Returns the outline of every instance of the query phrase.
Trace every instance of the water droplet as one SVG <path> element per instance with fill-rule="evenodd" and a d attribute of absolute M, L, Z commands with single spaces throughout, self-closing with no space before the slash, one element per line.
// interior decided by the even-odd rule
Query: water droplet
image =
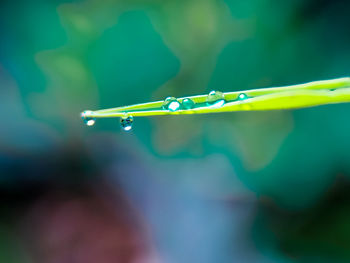
<path fill-rule="evenodd" d="M 224 94 L 222 92 L 218 91 L 212 91 L 208 94 L 207 99 L 207 104 L 211 106 L 212 107 L 218 108 L 223 106 L 225 103 L 226 102 L 224 98 Z"/>
<path fill-rule="evenodd" d="M 95 124 L 96 120 L 96 119 L 90 116 L 93 115 L 93 112 L 91 111 L 85 111 L 81 113 L 81 117 L 86 125 L 89 126 L 93 126 Z"/>
<path fill-rule="evenodd" d="M 174 97 L 168 97 L 164 100 L 163 104 L 163 108 L 166 110 L 172 111 L 173 112 L 179 110 L 181 105 L 179 101 Z"/>
<path fill-rule="evenodd" d="M 130 131 L 132 129 L 133 121 L 133 117 L 131 116 L 123 116 L 125 117 L 121 117 L 120 122 L 120 124 L 123 130 L 126 131 Z"/>
<path fill-rule="evenodd" d="M 189 110 L 187 109 L 191 109 L 193 108 L 195 104 L 193 100 L 189 98 L 186 98 L 182 100 L 182 104 L 183 108 Z"/>
<path fill-rule="evenodd" d="M 237 100 L 244 100 L 249 98 L 249 96 L 248 95 L 244 93 L 240 93 L 237 98 Z"/>

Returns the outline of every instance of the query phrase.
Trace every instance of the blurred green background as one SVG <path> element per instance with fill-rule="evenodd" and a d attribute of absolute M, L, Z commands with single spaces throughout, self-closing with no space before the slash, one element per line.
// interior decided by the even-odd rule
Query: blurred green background
<path fill-rule="evenodd" d="M 121 130 L 117 119 L 101 119 L 92 127 L 85 126 L 79 116 L 81 111 L 107 108 L 162 99 L 166 97 L 204 94 L 214 89 L 222 92 L 292 84 L 348 76 L 350 71 L 350 2 L 343 0 L 162 0 L 139 0 L 23 1 L 1 1 L 0 8 L 0 195 L 0 262 L 47 262 L 51 263 L 128 262 L 144 263 L 231 262 L 263 263 L 282 262 L 350 262 L 350 124 L 349 120 L 350 104 L 333 105 L 289 111 L 229 113 L 198 116 L 169 116 L 135 119 L 134 129 L 128 133 Z"/>

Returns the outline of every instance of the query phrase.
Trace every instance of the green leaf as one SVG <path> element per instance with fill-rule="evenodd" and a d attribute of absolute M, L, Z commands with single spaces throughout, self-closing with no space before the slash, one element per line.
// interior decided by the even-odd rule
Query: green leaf
<path fill-rule="evenodd" d="M 123 117 L 127 115 L 135 117 L 142 116 L 171 115 L 216 113 L 223 112 L 248 111 L 255 111 L 278 110 L 302 108 L 328 104 L 332 104 L 350 102 L 350 78 L 346 77 L 332 80 L 317 81 L 304 84 L 281 87 L 267 88 L 223 93 L 225 101 L 224 105 L 218 106 L 207 103 L 207 99 L 208 95 L 201 95 L 178 98 L 177 101 L 183 105 L 184 99 L 191 99 L 194 103 L 194 108 L 188 109 L 182 106 L 179 110 L 172 111 L 163 106 L 164 101 L 158 101 L 108 109 L 93 111 L 87 111 L 82 113 L 82 117 L 89 118 Z"/>

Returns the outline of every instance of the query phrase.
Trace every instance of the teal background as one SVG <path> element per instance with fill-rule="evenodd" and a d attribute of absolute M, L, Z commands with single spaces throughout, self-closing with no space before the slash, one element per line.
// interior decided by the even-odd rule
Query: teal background
<path fill-rule="evenodd" d="M 171 262 L 321 262 L 350 262 L 350 174 L 349 103 L 288 111 L 229 113 L 195 116 L 168 116 L 135 118 L 134 129 L 128 133 L 121 131 L 118 119 L 99 119 L 93 128 L 85 126 L 80 118 L 80 112 L 163 99 L 168 96 L 180 97 L 207 93 L 212 90 L 233 91 L 274 86 L 280 86 L 348 76 L 350 65 L 350 3 L 339 0 L 287 0 L 283 1 L 267 0 L 167 0 L 120 0 L 36 1 L 2 1 L 0 5 L 0 229 L 0 262 Z"/>

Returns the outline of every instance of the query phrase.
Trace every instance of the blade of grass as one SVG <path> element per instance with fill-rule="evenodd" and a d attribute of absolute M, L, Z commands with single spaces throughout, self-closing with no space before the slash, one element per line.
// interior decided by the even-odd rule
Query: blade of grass
<path fill-rule="evenodd" d="M 83 116 L 88 117 L 98 118 L 117 117 L 122 117 L 126 115 L 130 115 L 135 117 L 140 116 L 172 115 L 191 114 L 197 114 L 240 111 L 254 111 L 273 110 L 292 109 L 316 106 L 320 105 L 350 102 L 350 78 L 341 78 L 337 79 L 311 82 L 304 84 L 281 87 L 266 88 L 242 91 L 230 92 L 224 93 L 226 103 L 222 107 L 216 108 L 206 104 L 207 95 L 201 95 L 178 98 L 180 104 L 184 98 L 190 98 L 195 104 L 195 108 L 186 110 L 182 109 L 173 112 L 162 108 L 163 101 L 158 101 L 108 109 L 85 112 Z M 248 96 L 247 99 L 239 100 L 238 96 L 243 93 Z"/>

